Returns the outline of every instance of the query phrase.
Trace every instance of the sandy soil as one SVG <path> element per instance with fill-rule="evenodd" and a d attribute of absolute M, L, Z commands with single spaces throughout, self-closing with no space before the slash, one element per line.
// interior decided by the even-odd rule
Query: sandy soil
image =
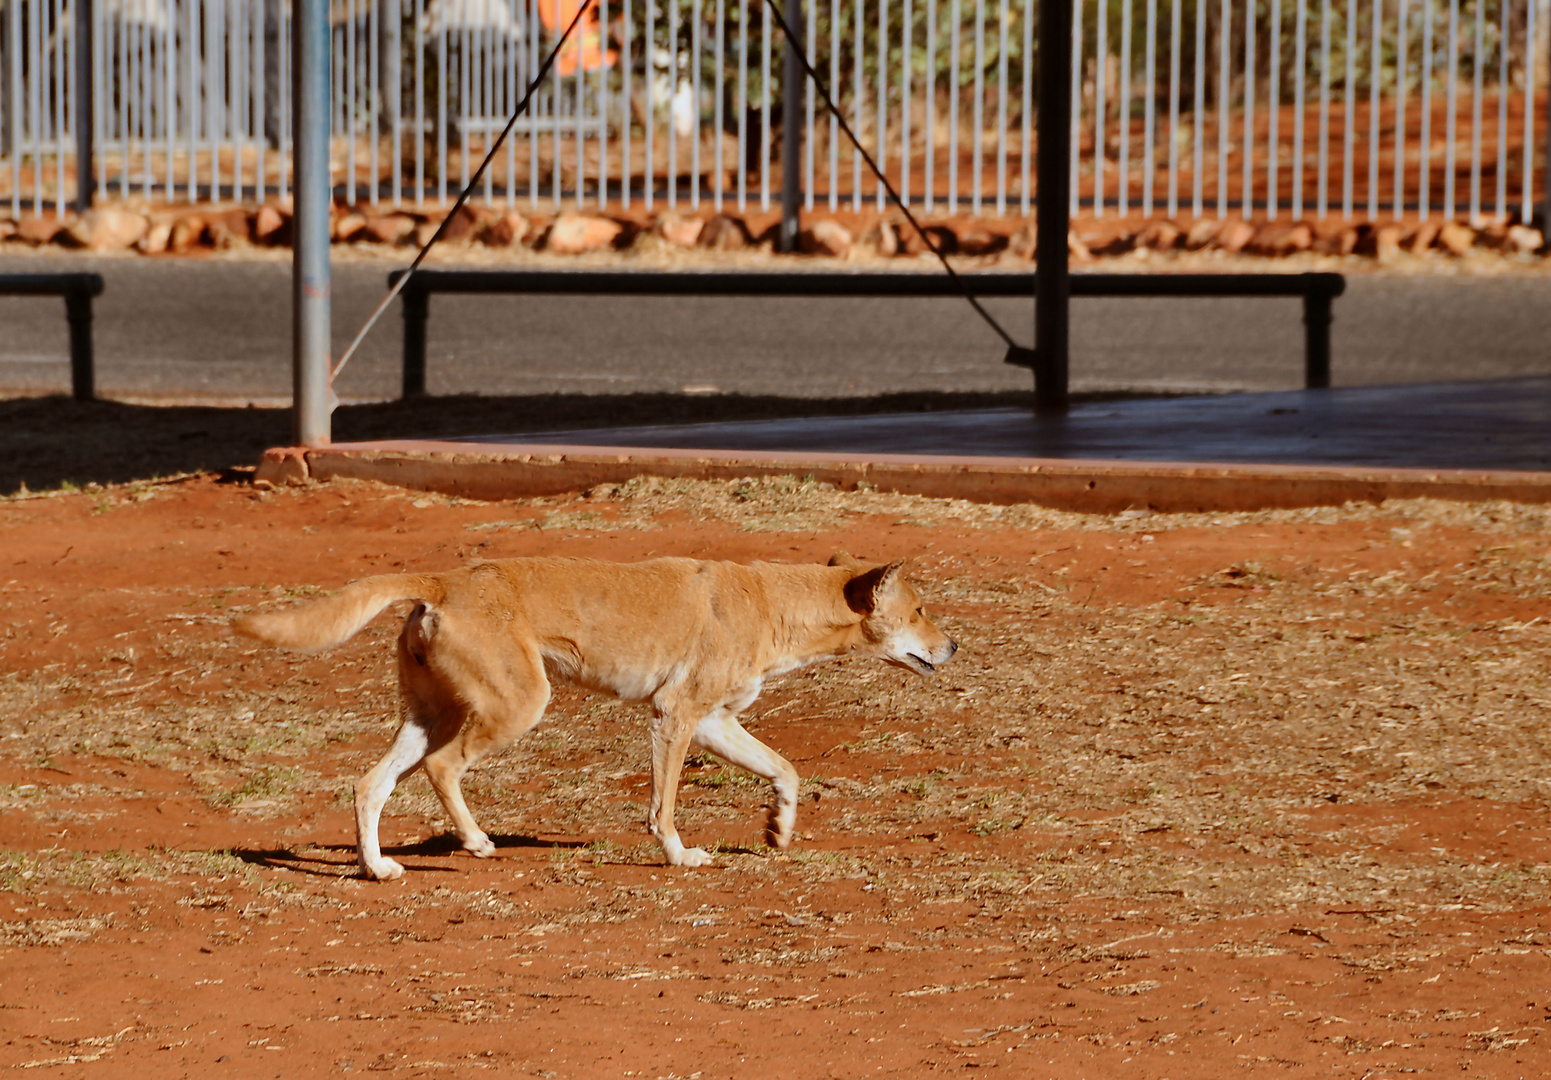
<path fill-rule="evenodd" d="M 983 1067 L 1035 1077 L 1542 1075 L 1551 1003 L 1551 823 L 1547 816 L 1547 514 L 1541 510 L 1422 502 L 1250 515 L 1098 517 L 831 490 L 790 480 L 713 484 L 642 482 L 565 498 L 486 505 L 348 482 L 273 493 L 202 475 L 0 500 L 0 1065 L 68 1076 L 285 1076 L 372 1069 L 429 1077 L 468 1068 L 547 1077 L 864 1077 Z M 280 655 L 223 633 L 229 615 L 395 567 L 450 567 L 467 558 L 562 552 L 631 560 L 657 554 L 818 561 L 839 547 L 872 557 L 909 556 L 935 615 L 964 644 L 958 661 L 928 681 L 871 662 L 845 661 L 778 679 L 753 711 L 752 729 L 791 758 L 804 776 L 798 843 L 785 855 L 760 845 L 765 790 L 707 760 L 688 769 L 679 821 L 688 842 L 719 845 L 715 868 L 666 869 L 642 830 L 647 779 L 642 710 L 563 691 L 533 736 L 472 774 L 469 801 L 500 849 L 488 862 L 456 852 L 424 779 L 407 781 L 384 817 L 384 841 L 410 872 L 392 885 L 354 877 L 348 787 L 392 734 L 391 618 L 324 656 Z"/>

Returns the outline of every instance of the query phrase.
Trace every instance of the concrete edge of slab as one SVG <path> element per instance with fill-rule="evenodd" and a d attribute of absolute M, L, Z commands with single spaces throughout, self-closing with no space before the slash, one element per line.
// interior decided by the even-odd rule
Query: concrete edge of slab
<path fill-rule="evenodd" d="M 1099 513 L 1138 509 L 1166 512 L 1258 510 L 1427 497 L 1459 501 L 1551 502 L 1551 472 L 1482 471 L 1369 467 L 807 453 L 420 441 L 340 443 L 324 448 L 277 448 L 265 452 L 254 479 L 276 485 L 342 478 L 375 480 L 405 488 L 486 500 L 555 495 L 644 476 L 720 480 L 772 475 L 808 476 L 849 490 L 864 484 L 883 491 L 1002 504 L 1028 502 L 1061 509 Z"/>

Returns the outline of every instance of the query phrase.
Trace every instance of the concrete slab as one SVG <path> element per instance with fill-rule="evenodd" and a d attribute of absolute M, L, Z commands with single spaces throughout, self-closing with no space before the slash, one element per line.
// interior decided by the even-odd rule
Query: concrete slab
<path fill-rule="evenodd" d="M 715 479 L 778 474 L 809 476 L 850 489 L 864 483 L 887 491 L 1005 503 L 1028 502 L 1099 513 L 1141 508 L 1166 511 L 1259 509 L 1418 497 L 1551 503 L 1551 378 L 1080 404 L 1063 418 L 1042 417 L 1016 409 L 587 430 L 445 440 L 339 444 L 320 450 L 282 449 L 267 453 L 258 477 L 274 484 L 349 476 L 485 499 L 554 494 L 645 475 Z"/>

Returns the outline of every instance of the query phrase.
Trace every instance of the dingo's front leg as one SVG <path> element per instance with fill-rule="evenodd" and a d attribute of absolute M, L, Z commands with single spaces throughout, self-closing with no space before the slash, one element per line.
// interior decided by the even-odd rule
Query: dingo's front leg
<path fill-rule="evenodd" d="M 701 720 L 693 735 L 693 743 L 733 766 L 739 767 L 770 781 L 774 788 L 767 828 L 767 841 L 774 847 L 783 849 L 789 846 L 793 836 L 800 779 L 796 771 L 786 759 L 750 734 L 739 724 L 735 716 L 724 709 L 717 709 Z"/>

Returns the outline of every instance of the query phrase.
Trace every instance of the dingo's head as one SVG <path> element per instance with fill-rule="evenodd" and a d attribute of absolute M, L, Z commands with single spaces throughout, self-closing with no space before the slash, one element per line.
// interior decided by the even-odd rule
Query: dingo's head
<path fill-rule="evenodd" d="M 929 675 L 953 657 L 959 646 L 925 616 L 921 595 L 902 575 L 903 559 L 884 565 L 863 564 L 842 552 L 830 559 L 831 565 L 848 567 L 854 574 L 845 586 L 846 600 L 851 609 L 863 617 L 861 650 L 922 675 Z"/>

